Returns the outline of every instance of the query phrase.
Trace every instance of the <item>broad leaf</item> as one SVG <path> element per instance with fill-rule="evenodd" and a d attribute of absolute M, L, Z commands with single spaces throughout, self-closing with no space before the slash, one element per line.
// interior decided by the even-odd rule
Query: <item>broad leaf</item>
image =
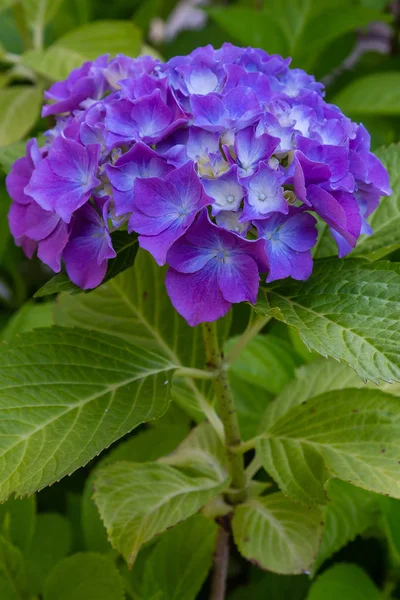
<path fill-rule="evenodd" d="M 247 440 L 253 438 L 259 432 L 260 422 L 266 409 L 273 399 L 274 395 L 262 388 L 248 382 L 230 371 L 229 377 L 239 421 L 241 435 L 243 440 Z"/>
<path fill-rule="evenodd" d="M 400 265 L 396 263 L 380 262 L 372 264 L 361 260 L 341 260 L 332 259 L 320 261 L 315 264 L 312 276 L 305 282 L 290 281 L 272 286 L 261 292 L 257 309 L 262 314 L 271 314 L 280 320 L 295 328 L 307 346 L 325 356 L 330 356 L 347 363 L 362 377 L 377 382 L 381 379 L 388 381 L 400 381 Z"/>
<path fill-rule="evenodd" d="M 168 385 L 174 365 L 161 356 L 112 336 L 76 329 L 51 328 L 29 333 L 1 350 L 0 355 L 0 391 L 2 418 L 0 422 L 0 464 L 1 468 L 0 497 L 3 501 L 14 491 L 17 495 L 30 493 L 61 478 L 84 464 L 108 445 L 141 423 L 160 416 L 168 406 Z"/>
<path fill-rule="evenodd" d="M 346 600 L 381 600 L 382 596 L 380 592 L 362 569 L 358 565 L 344 564 L 337 564 L 326 571 L 318 578 L 312 586 L 309 594 L 306 600 Z"/>
<path fill-rule="evenodd" d="M 185 425 L 158 425 L 155 427 L 139 432 L 128 440 L 122 442 L 101 460 L 86 481 L 81 503 L 81 523 L 85 544 L 88 550 L 99 552 L 109 552 L 111 547 L 106 534 L 106 530 L 100 516 L 97 508 L 92 497 L 94 492 L 93 483 L 98 469 L 122 460 L 126 460 L 134 462 L 146 462 L 153 461 L 172 452 L 184 438 L 189 430 Z"/>
<path fill-rule="evenodd" d="M 245 7 L 232 7 L 214 8 L 208 11 L 209 16 L 214 20 L 226 31 L 239 42 L 247 46 L 260 47 L 272 54 L 276 54 L 287 55 L 287 45 L 284 34 L 279 23 L 275 19 L 272 11 L 266 10 L 260 11 Z"/>
<path fill-rule="evenodd" d="M 386 197 L 382 198 L 379 206 L 368 219 L 373 232 L 371 236 L 362 236 L 358 242 L 356 248 L 352 251 L 352 256 L 363 256 L 371 260 L 377 260 L 389 254 L 400 247 L 400 242 L 397 233 L 400 222 L 400 144 L 395 144 L 381 149 L 376 153 L 388 171 L 390 176 L 390 182 L 393 193 L 390 197 Z"/>
<path fill-rule="evenodd" d="M 253 577 L 254 583 L 250 577 L 250 583 L 239 587 L 229 596 L 229 600 L 297 600 L 305 600 L 307 592 L 310 586 L 308 575 L 296 575 L 292 576 L 284 575 L 278 575 L 272 572 L 264 573 L 261 577 L 259 570 L 254 566 L 252 570 L 257 577 Z"/>
<path fill-rule="evenodd" d="M 163 354 L 176 365 L 204 368 L 205 363 L 201 327 L 191 328 L 173 308 L 164 286 L 165 270 L 159 267 L 148 253 L 139 251 L 133 268 L 126 271 L 89 294 L 82 294 L 78 296 L 61 295 L 55 308 L 55 322 L 60 325 L 85 327 L 119 336 L 139 346 L 143 346 Z M 209 383 L 195 383 L 191 380 L 180 378 L 175 380 L 172 391 L 173 397 L 181 405 L 192 410 L 197 418 L 202 418 L 202 410 L 207 410 L 208 401 L 205 397 L 210 389 Z M 230 325 L 230 315 L 218 322 L 222 341 L 224 340 Z"/>
<path fill-rule="evenodd" d="M 17 142 L 13 144 L 5 146 L 0 148 L 0 165 L 3 169 L 5 173 L 8 173 L 11 169 L 13 163 L 19 158 L 25 154 L 26 150 L 26 141 L 22 142 Z"/>
<path fill-rule="evenodd" d="M 162 600 L 195 600 L 200 589 L 212 565 L 212 560 L 218 526 L 201 515 L 196 515 L 164 533 L 161 537 L 145 566 L 143 589 L 143 598 L 149 598 L 158 597 Z"/>
<path fill-rule="evenodd" d="M 26 554 L 26 565 L 28 585 L 32 594 L 39 594 L 43 591 L 44 583 L 48 575 L 55 565 L 67 555 L 71 549 L 72 541 L 72 532 L 71 525 L 66 517 L 56 513 L 37 514 L 36 526 L 33 538 Z"/>
<path fill-rule="evenodd" d="M 284 493 L 305 504 L 326 502 L 325 484 L 332 475 L 362 488 L 400 498 L 400 408 L 398 398 L 378 390 L 350 388 L 322 394 L 293 407 L 258 438 L 256 449 L 264 467 L 276 481 Z"/>
<path fill-rule="evenodd" d="M 329 558 L 357 536 L 376 523 L 379 510 L 379 503 L 380 497 L 370 492 L 355 487 L 337 479 L 333 479 L 329 482 L 327 491 L 329 498 L 329 503 L 324 507 L 323 514 L 324 525 L 322 541 L 314 567 L 314 572 Z"/>
<path fill-rule="evenodd" d="M 143 463 L 120 462 L 100 470 L 96 478 L 94 498 L 106 527 L 112 544 L 122 554 L 129 564 L 133 564 L 141 546 L 158 534 L 194 514 L 229 485 L 229 479 L 223 446 L 210 426 L 203 424 L 196 428 L 174 453 L 161 462 Z"/>
<path fill-rule="evenodd" d="M 28 596 L 25 568 L 23 557 L 21 551 L 2 536 L 0 536 L 0 598 L 3 600 L 26 600 Z"/>
<path fill-rule="evenodd" d="M 27 302 L 17 311 L 13 315 L 9 320 L 5 328 L 0 333 L 0 338 L 5 341 L 10 341 L 18 334 L 30 331 L 38 328 L 51 327 L 53 323 L 52 313 L 53 313 L 53 302 L 39 303 Z"/>
<path fill-rule="evenodd" d="M 86 600 L 91 597 L 100 600 L 123 600 L 125 596 L 124 591 L 123 581 L 116 567 L 109 558 L 93 553 L 78 553 L 60 562 L 52 571 L 46 581 L 43 598 L 47 600 Z"/>
<path fill-rule="evenodd" d="M 346 113 L 350 113 L 358 117 L 370 115 L 400 115 L 400 73 L 387 71 L 369 74 L 353 81 L 337 94 L 333 99 L 333 103 L 337 104 Z"/>
<path fill-rule="evenodd" d="M 42 89 L 37 86 L 20 85 L 7 88 L 0 89 L 0 112 L 1 116 L 0 127 L 0 146 L 7 146 L 18 141 L 28 133 L 35 123 L 39 115 L 42 102 Z"/>
<path fill-rule="evenodd" d="M 291 347 L 286 341 L 272 335 L 258 335 L 252 339 L 237 359 L 232 364 L 230 369 L 233 374 L 247 382 L 262 388 L 275 395 L 281 392 L 284 386 L 293 378 L 295 369 L 299 362 L 296 358 Z M 225 353 L 228 354 L 239 338 L 230 338 L 225 348 Z"/>
<path fill-rule="evenodd" d="M 24 53 L 21 58 L 21 61 L 24 66 L 33 70 L 39 75 L 43 76 L 50 81 L 58 81 L 66 79 L 73 69 L 80 67 L 85 61 L 85 57 L 80 53 L 70 49 L 59 46 L 52 46 L 44 51 L 30 50 Z"/>
<path fill-rule="evenodd" d="M 55 45 L 72 51 L 81 54 L 83 60 L 93 60 L 102 54 L 108 54 L 115 55 L 120 53 L 130 56 L 138 56 L 141 46 L 141 35 L 140 30 L 136 27 L 132 21 L 114 20 L 104 20 L 87 24 L 69 32 L 57 40 Z"/>
<path fill-rule="evenodd" d="M 306 508 L 293 502 L 281 493 L 275 493 L 264 497 L 250 500 L 244 504 L 238 506 L 235 512 L 232 523 L 233 533 L 235 542 L 241 554 L 247 559 L 257 563 L 261 568 L 282 574 L 295 574 L 310 570 L 317 553 L 322 533 L 321 513 L 319 508 Z"/>
<path fill-rule="evenodd" d="M 5 503 L 0 505 L 0 533 L 24 553 L 26 553 L 31 544 L 36 526 L 36 499 L 34 495 L 28 498 L 18 499 L 11 498 Z"/>
<path fill-rule="evenodd" d="M 135 260 L 137 249 L 137 240 L 134 235 L 130 235 L 124 231 L 117 231 L 112 234 L 112 244 L 117 256 L 109 261 L 107 271 L 103 282 L 105 283 L 120 273 L 132 266 Z M 75 294 L 79 294 L 85 291 L 71 282 L 66 273 L 63 272 L 56 275 L 51 279 L 35 293 L 35 298 L 39 298 L 58 293 L 65 292 Z"/>
<path fill-rule="evenodd" d="M 64 0 L 22 0 L 22 6 L 24 11 L 27 24 L 32 34 L 33 42 L 33 47 L 40 49 L 43 45 L 44 31 L 46 24 L 50 22 L 55 16 Z"/>

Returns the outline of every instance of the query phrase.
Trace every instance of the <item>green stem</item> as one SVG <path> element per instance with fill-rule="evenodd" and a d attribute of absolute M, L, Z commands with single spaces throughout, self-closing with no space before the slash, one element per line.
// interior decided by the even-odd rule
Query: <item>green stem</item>
<path fill-rule="evenodd" d="M 231 485 L 232 491 L 227 496 L 231 504 L 236 504 L 244 501 L 246 497 L 246 490 L 247 480 L 244 467 L 244 460 L 243 455 L 235 452 L 236 448 L 242 444 L 237 414 L 232 391 L 229 380 L 226 365 L 219 345 L 216 322 L 203 324 L 203 334 L 206 354 L 207 366 L 216 373 L 213 382 L 214 391 L 218 402 L 219 413 L 224 426 L 227 452 L 230 464 L 231 478 Z"/>
<path fill-rule="evenodd" d="M 215 373 L 211 371 L 208 371 L 201 369 L 185 367 L 181 367 L 175 371 L 175 377 L 190 377 L 194 379 L 211 379 L 215 378 Z"/>

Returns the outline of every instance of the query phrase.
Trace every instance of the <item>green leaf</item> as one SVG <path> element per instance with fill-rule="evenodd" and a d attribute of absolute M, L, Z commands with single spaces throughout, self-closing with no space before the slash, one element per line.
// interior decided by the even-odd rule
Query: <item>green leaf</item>
<path fill-rule="evenodd" d="M 333 103 L 339 105 L 343 112 L 358 116 L 371 115 L 392 115 L 396 116 L 400 114 L 400 73 L 387 71 L 369 74 L 353 81 L 338 93 L 332 100 Z"/>
<path fill-rule="evenodd" d="M 363 378 L 377 382 L 381 379 L 388 381 L 400 381 L 400 264 L 384 262 L 370 263 L 360 260 L 342 260 L 330 259 L 316 262 L 312 276 L 305 282 L 288 282 L 268 288 L 262 292 L 256 309 L 263 314 L 273 311 L 275 317 L 296 329 L 307 346 L 325 356 L 329 356 L 347 363 Z"/>
<path fill-rule="evenodd" d="M 72 70 L 78 68 L 85 62 L 85 58 L 80 53 L 67 48 L 56 46 L 52 46 L 44 51 L 32 50 L 25 51 L 21 58 L 22 65 L 33 70 L 33 71 L 51 81 L 57 81 L 66 79 Z"/>
<path fill-rule="evenodd" d="M 46 24 L 50 22 L 57 13 L 64 0 L 22 0 L 22 5 L 25 15 L 25 19 L 28 27 L 32 34 L 33 46 L 38 49 L 43 48 L 44 36 L 44 31 Z"/>
<path fill-rule="evenodd" d="M 11 498 L 5 503 L 0 505 L 0 533 L 25 554 L 32 541 L 36 523 L 36 500 L 35 496 L 31 496 L 30 498 L 18 499 Z"/>
<path fill-rule="evenodd" d="M 168 385 L 174 365 L 159 355 L 116 338 L 78 329 L 51 328 L 29 333 L 0 351 L 0 390 L 2 417 L 0 424 L 1 467 L 0 498 L 4 500 L 12 493 L 28 494 L 53 482 L 83 465 L 107 446 L 141 423 L 161 416 L 168 406 Z"/>
<path fill-rule="evenodd" d="M 285 385 L 293 378 L 295 369 L 298 363 L 291 347 L 286 341 L 272 335 L 256 335 L 249 343 L 237 359 L 231 364 L 231 372 L 236 376 L 251 384 L 262 388 L 275 395 L 281 392 Z M 228 354 L 240 337 L 235 337 L 229 339 L 225 347 L 225 353 Z"/>
<path fill-rule="evenodd" d="M 260 600 L 265 598 L 267 600 L 305 600 L 307 592 L 310 586 L 309 579 L 306 575 L 296 575 L 292 576 L 284 575 L 278 575 L 271 572 L 263 573 L 261 577 L 259 570 L 254 567 L 253 568 L 257 575 L 253 583 L 250 579 L 250 584 L 238 587 L 233 594 L 228 596 L 229 600 Z"/>
<path fill-rule="evenodd" d="M 130 439 L 121 443 L 102 459 L 86 481 L 81 503 L 81 516 L 83 535 L 87 549 L 96 552 L 110 552 L 111 547 L 106 534 L 106 530 L 99 514 L 97 507 L 92 498 L 94 490 L 93 486 L 96 473 L 98 469 L 122 460 L 126 460 L 134 462 L 146 462 L 153 461 L 172 452 L 185 437 L 188 430 L 185 425 L 157 425 L 157 427 L 139 432 Z"/>
<path fill-rule="evenodd" d="M 114 20 L 104 20 L 86 24 L 69 32 L 57 40 L 55 45 L 72 51 L 80 54 L 84 60 L 93 60 L 102 54 L 110 54 L 114 56 L 119 53 L 134 57 L 139 54 L 141 46 L 141 35 L 140 30 L 136 27 L 132 21 Z"/>
<path fill-rule="evenodd" d="M 389 554 L 388 567 L 398 568 L 400 564 L 400 501 L 396 499 L 387 497 L 380 497 L 381 521 L 381 526 L 385 535 L 388 546 Z"/>
<path fill-rule="evenodd" d="M 7 146 L 18 141 L 26 135 L 34 125 L 40 114 L 40 110 L 42 102 L 42 90 L 40 87 L 25 85 L 21 85 L 0 89 L 0 112 L 1 116 L 0 127 L 0 146 Z"/>
<path fill-rule="evenodd" d="M 26 141 L 18 142 L 7 146 L 0 147 L 0 164 L 6 174 L 10 171 L 13 164 L 16 160 L 24 155 L 26 150 Z"/>
<path fill-rule="evenodd" d="M 396 231 L 400 224 L 400 144 L 394 144 L 390 146 L 382 148 L 376 152 L 377 156 L 383 163 L 389 173 L 393 194 L 389 197 L 382 198 L 379 206 L 368 219 L 373 232 L 371 236 L 362 235 L 351 255 L 352 256 L 363 256 L 373 261 L 378 260 L 394 251 L 400 247 L 400 243 L 396 235 Z"/>
<path fill-rule="evenodd" d="M 78 553 L 60 562 L 51 572 L 46 582 L 43 596 L 44 600 L 87 600 L 91 598 L 98 600 L 124 600 L 124 590 L 123 581 L 116 567 L 109 558 L 93 553 Z"/>
<path fill-rule="evenodd" d="M 339 597 L 342 600 L 381 600 L 382 597 L 379 591 L 361 568 L 356 565 L 346 564 L 337 564 L 326 571 L 318 578 L 312 586 L 309 594 L 306 600 L 338 600 Z"/>
<path fill-rule="evenodd" d="M 292 408 L 261 435 L 256 444 L 256 449 L 264 467 L 275 480 L 283 492 L 294 499 L 307 504 L 326 502 L 325 485 L 328 479 L 335 476 L 364 489 L 400 498 L 400 410 L 398 398 L 379 390 L 350 388 L 325 393 L 310 399 Z"/>
<path fill-rule="evenodd" d="M 72 530 L 71 525 L 67 518 L 57 513 L 45 513 L 37 515 L 35 531 L 33 538 L 26 555 L 26 566 L 29 589 L 32 594 L 39 594 L 43 591 L 44 583 L 49 573 L 57 563 L 69 553 L 72 543 Z"/>
<path fill-rule="evenodd" d="M 281 493 L 275 493 L 264 497 L 250 500 L 244 504 L 238 506 L 235 512 L 232 523 L 233 533 L 235 542 L 241 554 L 249 560 L 258 564 L 261 568 L 282 574 L 294 574 L 309 571 L 317 554 L 322 533 L 321 512 L 318 508 L 306 508 L 293 502 Z"/>
<path fill-rule="evenodd" d="M 256 47 L 260 47 L 272 54 L 277 54 L 286 55 L 288 51 L 285 36 L 279 23 L 275 19 L 272 11 L 266 10 L 260 11 L 248 8 L 239 7 L 234 7 L 212 8 L 207 11 L 211 18 L 220 26 L 242 44 Z"/>
<path fill-rule="evenodd" d="M 139 251 L 133 268 L 126 271 L 89 294 L 82 294 L 78 296 L 61 295 L 55 308 L 55 322 L 60 325 L 85 327 L 118 336 L 131 342 L 163 354 L 176 365 L 203 368 L 205 363 L 201 327 L 191 328 L 177 312 L 173 309 L 165 288 L 165 269 L 160 268 L 146 251 Z M 173 399 L 186 409 L 192 409 L 195 416 L 202 418 L 202 409 L 207 410 L 209 404 L 205 396 L 209 395 L 210 386 L 209 382 L 194 383 L 192 379 L 176 378 L 172 390 Z M 218 321 L 222 342 L 230 326 L 230 316 Z"/>
<path fill-rule="evenodd" d="M 162 535 L 146 564 L 145 568 L 143 590 L 143 598 L 149 598 L 158 597 L 162 600 L 195 600 L 211 566 L 217 530 L 217 525 L 201 515 L 195 515 L 181 524 L 177 525 Z"/>
<path fill-rule="evenodd" d="M 137 251 L 137 240 L 134 235 L 130 235 L 124 231 L 117 231 L 112 234 L 112 243 L 117 256 L 109 261 L 107 271 L 103 283 L 105 283 L 134 264 Z M 54 294 L 65 292 L 73 294 L 81 294 L 85 291 L 73 284 L 66 274 L 62 272 L 56 275 L 51 279 L 35 293 L 34 297 L 39 298 Z M 86 293 L 94 293 L 91 291 Z"/>
<path fill-rule="evenodd" d="M 323 508 L 323 517 L 324 523 L 322 543 L 314 567 L 315 573 L 323 563 L 335 553 L 370 527 L 376 523 L 379 511 L 379 503 L 380 497 L 370 492 L 355 487 L 338 479 L 332 479 L 326 487 L 330 502 Z"/>
<path fill-rule="evenodd" d="M 53 314 L 53 303 L 49 302 L 37 304 L 32 302 L 28 302 L 17 311 L 16 311 L 8 322 L 5 328 L 1 331 L 0 336 L 1 340 L 9 341 L 16 337 L 17 334 L 27 332 L 37 328 L 51 327 L 53 323 L 52 312 Z"/>
<path fill-rule="evenodd" d="M 24 561 L 21 551 L 0 535 L 0 598 L 3 600 L 27 600 L 26 575 Z"/>
<path fill-rule="evenodd" d="M 112 544 L 124 557 L 129 565 L 133 564 L 141 546 L 158 534 L 194 514 L 229 485 L 229 479 L 224 448 L 211 427 L 207 423 L 197 427 L 172 455 L 158 462 L 142 464 L 138 463 L 120 462 L 100 470 L 96 478 L 94 498 L 106 527 Z"/>
<path fill-rule="evenodd" d="M 229 377 L 239 421 L 240 429 L 243 441 L 255 437 L 259 430 L 260 422 L 266 408 L 273 399 L 275 395 L 258 386 L 253 385 L 245 380 L 230 372 Z"/>

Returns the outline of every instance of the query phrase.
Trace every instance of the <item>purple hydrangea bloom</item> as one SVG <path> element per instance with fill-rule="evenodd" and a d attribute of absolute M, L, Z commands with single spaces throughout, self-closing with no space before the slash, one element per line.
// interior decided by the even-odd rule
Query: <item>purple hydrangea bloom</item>
<path fill-rule="evenodd" d="M 380 197 L 391 193 L 387 171 L 370 150 L 370 138 L 365 128 L 345 117 L 339 108 L 324 101 L 324 87 L 301 69 L 290 69 L 290 60 L 252 48 L 239 48 L 226 43 L 217 51 L 210 45 L 164 63 L 150 57 L 101 57 L 74 70 L 66 80 L 53 85 L 45 95 L 48 102 L 42 115 L 55 115 L 55 126 L 46 133 L 47 142 L 40 150 L 34 140 L 28 142 L 26 156 L 17 160 L 7 178 L 7 188 L 12 199 L 9 220 L 12 233 L 29 258 L 37 250 L 39 258 L 57 272 L 63 264 L 72 281 L 86 289 L 99 285 L 105 276 L 108 260 L 113 258 L 112 232 L 122 226 L 138 238 L 140 246 L 151 253 L 159 265 L 168 264 L 166 284 L 173 304 L 191 325 L 219 318 L 236 302 L 255 302 L 260 279 L 268 282 L 288 277 L 304 280 L 312 273 L 312 249 L 317 242 L 316 216 L 327 225 L 342 257 L 352 251 L 360 234 L 372 233 L 367 219 L 379 204 Z"/>

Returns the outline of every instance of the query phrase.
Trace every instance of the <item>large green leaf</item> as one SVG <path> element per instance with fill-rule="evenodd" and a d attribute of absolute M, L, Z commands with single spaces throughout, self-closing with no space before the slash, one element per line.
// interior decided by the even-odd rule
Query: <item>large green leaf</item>
<path fill-rule="evenodd" d="M 159 267 L 148 253 L 139 250 L 133 268 L 126 271 L 89 294 L 82 294 L 78 296 L 61 295 L 55 308 L 55 322 L 60 325 L 84 327 L 119 336 L 133 343 L 162 353 L 176 365 L 204 368 L 205 363 L 201 327 L 191 328 L 172 307 L 164 286 L 165 270 Z M 181 404 L 194 409 L 201 415 L 200 410 L 207 410 L 208 402 L 205 397 L 210 387 L 207 383 L 195 384 L 192 380 L 180 378 L 175 380 L 172 392 L 174 398 Z M 230 324 L 229 316 L 219 322 L 221 338 L 224 339 Z"/>
<path fill-rule="evenodd" d="M 346 600 L 381 600 L 382 596 L 380 592 L 362 569 L 358 565 L 344 564 L 337 564 L 326 571 L 318 578 L 312 586 L 309 594 L 306 600 Z"/>
<path fill-rule="evenodd" d="M 400 381 L 400 264 L 385 262 L 371 263 L 359 259 L 341 260 L 330 259 L 316 262 L 313 274 L 306 282 L 297 282 L 291 281 L 267 288 L 261 292 L 257 310 L 264 315 L 269 313 L 296 329 L 308 347 L 325 356 L 329 356 L 345 362 L 355 369 L 361 377 L 377 382 L 381 379 L 388 381 Z"/>
<path fill-rule="evenodd" d="M 393 193 L 390 197 L 386 197 L 382 198 L 379 206 L 368 219 L 373 232 L 371 236 L 361 236 L 351 256 L 362 256 L 372 260 L 377 260 L 387 255 L 400 247 L 400 239 L 397 233 L 400 223 L 400 144 L 394 144 L 390 146 L 382 148 L 376 153 L 385 166 L 389 173 L 391 186 Z"/>
<path fill-rule="evenodd" d="M 238 506 L 235 512 L 232 523 L 234 539 L 242 555 L 249 560 L 256 562 L 260 567 L 281 574 L 295 574 L 310 570 L 318 551 L 322 533 L 321 511 L 317 508 L 307 508 L 293 502 L 281 493 L 275 493 L 264 497 L 250 500 L 244 504 Z"/>
<path fill-rule="evenodd" d="M 333 98 L 333 102 L 338 105 L 346 113 L 350 113 L 357 116 L 378 115 L 392 115 L 396 116 L 400 114 L 400 73 L 387 71 L 369 74 L 353 81 L 342 90 Z"/>
<path fill-rule="evenodd" d="M 143 598 L 159 598 L 159 600 L 195 600 L 211 566 L 217 530 L 217 525 L 201 515 L 194 515 L 193 517 L 178 525 L 163 534 L 155 549 L 146 563 L 145 568 L 143 588 Z"/>
<path fill-rule="evenodd" d="M 233 7 L 214 8 L 209 10 L 208 14 L 226 31 L 239 42 L 247 46 L 260 47 L 266 50 L 271 54 L 275 53 L 283 55 L 287 54 L 288 50 L 288 46 L 283 32 L 279 23 L 275 19 L 272 11 L 266 10 L 259 11 L 254 9 L 237 6 Z"/>
<path fill-rule="evenodd" d="M 46 24 L 52 20 L 58 11 L 64 0 L 22 0 L 22 5 L 25 15 L 25 19 L 28 27 L 32 34 L 33 46 L 38 49 L 42 48 L 44 40 L 44 31 Z"/>
<path fill-rule="evenodd" d="M 39 75 L 43 76 L 50 81 L 57 81 L 66 79 L 72 70 L 81 66 L 85 61 L 85 57 L 80 53 L 71 49 L 58 46 L 52 46 L 44 51 L 30 50 L 24 53 L 21 57 L 21 61 L 24 66 L 33 70 Z"/>
<path fill-rule="evenodd" d="M 0 125 L 0 147 L 8 145 L 18 141 L 28 133 L 35 123 L 40 113 L 40 109 L 42 101 L 42 90 L 39 86 L 20 85 L 7 88 L 0 89 L 0 112 L 1 116 Z"/>
<path fill-rule="evenodd" d="M 307 592 L 310 586 L 308 575 L 296 575 L 292 576 L 284 575 L 279 575 L 272 572 L 263 573 L 262 576 L 257 568 L 253 566 L 253 571 L 256 575 L 254 583 L 251 579 L 249 584 L 240 586 L 229 596 L 229 600 L 287 600 L 305 600 Z"/>
<path fill-rule="evenodd" d="M 109 558 L 93 553 L 78 553 L 60 562 L 51 572 L 46 581 L 43 598 L 47 600 L 87 600 L 91 598 L 98 600 L 124 600 L 124 590 L 123 581 L 116 567 Z"/>
<path fill-rule="evenodd" d="M 336 552 L 368 528 L 376 523 L 379 510 L 379 496 L 351 485 L 338 479 L 332 479 L 327 486 L 327 491 L 329 498 L 329 503 L 324 507 L 323 514 L 324 525 L 322 541 L 314 567 L 314 571 L 318 570 L 321 565 Z"/>
<path fill-rule="evenodd" d="M 322 394 L 293 407 L 260 436 L 255 447 L 264 467 L 277 482 L 284 493 L 305 504 L 326 502 L 325 484 L 332 475 L 362 488 L 400 498 L 400 408 L 398 398 L 378 390 L 348 388 Z"/>
<path fill-rule="evenodd" d="M 0 598 L 3 600 L 28 600 L 28 594 L 24 561 L 21 551 L 0 535 Z"/>
<path fill-rule="evenodd" d="M 229 485 L 229 479 L 224 449 L 211 426 L 204 424 L 197 427 L 173 454 L 159 462 L 147 463 L 119 462 L 100 470 L 96 478 L 94 498 L 106 527 L 112 544 L 125 558 L 132 565 L 141 546 L 158 534 L 194 514 Z"/>
<path fill-rule="evenodd" d="M 0 147 L 0 164 L 6 174 L 10 171 L 13 164 L 16 160 L 24 155 L 26 150 L 26 144 L 25 140 L 20 142 L 16 142 L 13 144 L 2 147 Z"/>
<path fill-rule="evenodd" d="M 109 552 L 111 547 L 107 537 L 105 528 L 93 499 L 93 485 L 97 469 L 124 460 L 135 462 L 146 462 L 153 461 L 172 452 L 185 437 L 188 430 L 186 426 L 181 424 L 177 425 L 168 424 L 162 425 L 157 426 L 138 433 L 128 440 L 122 442 L 101 460 L 85 482 L 85 486 L 81 501 L 81 523 L 84 541 L 88 550 L 99 552 Z"/>
<path fill-rule="evenodd" d="M 114 20 L 105 20 L 103 21 L 96 21 L 82 26 L 74 30 L 69 32 L 57 40 L 55 45 L 72 51 L 81 54 L 83 60 L 93 60 L 102 54 L 108 54 L 115 55 L 119 53 L 131 56 L 138 56 L 141 46 L 141 32 L 132 21 Z"/>
<path fill-rule="evenodd" d="M 161 416 L 168 406 L 168 385 L 174 365 L 163 357 L 148 350 L 111 336 L 77 329 L 51 328 L 30 333 L 3 348 L 0 354 L 0 407 L 2 414 L 0 425 L 0 498 L 4 500 L 12 493 L 27 494 L 57 480 L 81 466 L 107 446 L 142 422 Z"/>
<path fill-rule="evenodd" d="M 27 302 L 17 311 L 11 317 L 4 328 L 0 333 L 0 339 L 7 341 L 12 340 L 18 334 L 39 328 L 50 327 L 53 323 L 52 313 L 53 313 L 53 302 L 39 303 Z"/>

